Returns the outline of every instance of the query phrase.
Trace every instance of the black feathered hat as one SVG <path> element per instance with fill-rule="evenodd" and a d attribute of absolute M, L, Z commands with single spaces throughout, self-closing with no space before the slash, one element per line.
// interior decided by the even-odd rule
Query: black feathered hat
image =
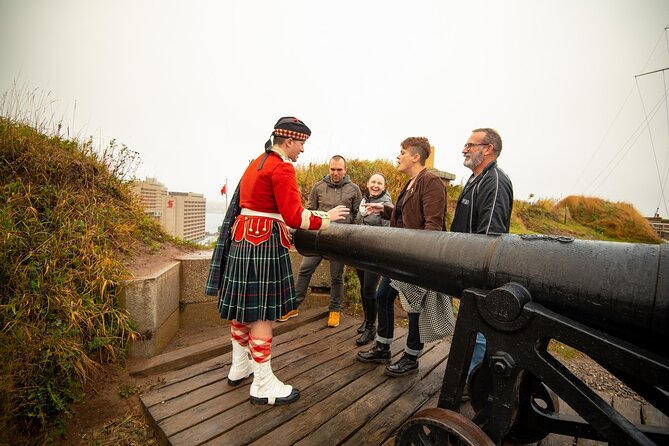
<path fill-rule="evenodd" d="M 272 137 L 291 138 L 295 140 L 306 141 L 311 134 L 311 130 L 304 124 L 304 122 L 295 117 L 281 117 L 274 126 Z M 268 151 L 272 145 L 271 139 L 265 143 L 265 150 Z"/>

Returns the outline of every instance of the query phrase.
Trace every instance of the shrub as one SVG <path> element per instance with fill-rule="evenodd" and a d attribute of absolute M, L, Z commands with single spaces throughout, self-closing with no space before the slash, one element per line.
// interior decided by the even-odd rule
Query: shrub
<path fill-rule="evenodd" d="M 0 289 L 0 405 L 0 444 L 5 437 L 16 443 L 15 435 L 50 438 L 62 425 L 70 403 L 80 398 L 82 384 L 96 375 L 102 364 L 123 361 L 124 344 L 135 336 L 127 315 L 118 305 L 117 284 L 127 276 L 121 257 L 142 241 L 161 239 L 165 234 L 152 222 L 148 221 L 126 183 L 118 176 L 127 171 L 129 153 L 114 152 L 114 143 L 110 144 L 111 152 L 95 153 L 90 140 L 82 144 L 56 136 L 47 136 L 24 124 L 2 117 L 0 121 Z"/>

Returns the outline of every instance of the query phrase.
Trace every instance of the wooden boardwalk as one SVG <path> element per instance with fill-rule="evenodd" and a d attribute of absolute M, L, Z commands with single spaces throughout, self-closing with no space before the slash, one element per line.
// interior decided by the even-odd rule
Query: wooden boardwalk
<path fill-rule="evenodd" d="M 419 409 L 436 406 L 450 348 L 450 340 L 427 344 L 420 361 L 419 373 L 403 378 L 390 378 L 383 373 L 384 366 L 356 361 L 356 353 L 370 346 L 357 347 L 354 340 L 359 336 L 356 329 L 361 321 L 345 316 L 338 328 L 327 328 L 325 322 L 326 310 L 314 308 L 276 327 L 272 355 L 272 367 L 278 378 L 300 389 L 301 397 L 297 402 L 284 406 L 256 406 L 249 403 L 249 379 L 238 387 L 228 386 L 226 377 L 230 366 L 229 337 L 220 338 L 219 355 L 178 370 L 161 374 L 161 384 L 141 395 L 141 401 L 161 443 L 172 445 L 310 445 L 394 445 L 394 434 L 405 421 Z M 542 441 L 544 445 L 599 444 L 552 435 Z M 392 350 L 395 360 L 401 354 L 405 343 L 406 329 L 396 329 L 397 341 L 393 343 Z M 625 400 L 633 420 L 643 415 L 642 405 Z"/>

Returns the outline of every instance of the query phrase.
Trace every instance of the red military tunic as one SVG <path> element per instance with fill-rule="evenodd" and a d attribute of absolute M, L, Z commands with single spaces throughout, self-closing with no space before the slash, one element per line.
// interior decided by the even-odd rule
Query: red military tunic
<path fill-rule="evenodd" d="M 241 180 L 240 197 L 240 207 L 260 212 L 280 214 L 287 225 L 292 228 L 299 229 L 326 229 L 329 225 L 330 219 L 328 214 L 320 211 L 311 211 L 303 207 L 297 183 L 295 170 L 289 158 L 284 155 L 278 147 L 274 146 L 259 171 L 258 168 L 266 154 L 261 155 L 248 166 Z"/>

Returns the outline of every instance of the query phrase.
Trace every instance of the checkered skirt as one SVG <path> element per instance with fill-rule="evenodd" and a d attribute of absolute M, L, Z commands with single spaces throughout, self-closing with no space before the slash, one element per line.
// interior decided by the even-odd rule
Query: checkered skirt
<path fill-rule="evenodd" d="M 232 241 L 223 273 L 218 309 L 222 318 L 243 323 L 276 319 L 290 311 L 298 308 L 295 296 L 293 276 L 288 249 L 281 245 L 279 227 L 274 223 L 270 239 L 258 245 L 254 245 L 245 239 L 239 242 Z"/>
<path fill-rule="evenodd" d="M 432 342 L 454 333 L 455 319 L 451 297 L 445 294 L 422 288 L 416 285 L 392 279 L 391 286 L 399 292 L 399 299 L 404 309 L 408 312 L 419 313 L 419 332 L 421 342 Z"/>

